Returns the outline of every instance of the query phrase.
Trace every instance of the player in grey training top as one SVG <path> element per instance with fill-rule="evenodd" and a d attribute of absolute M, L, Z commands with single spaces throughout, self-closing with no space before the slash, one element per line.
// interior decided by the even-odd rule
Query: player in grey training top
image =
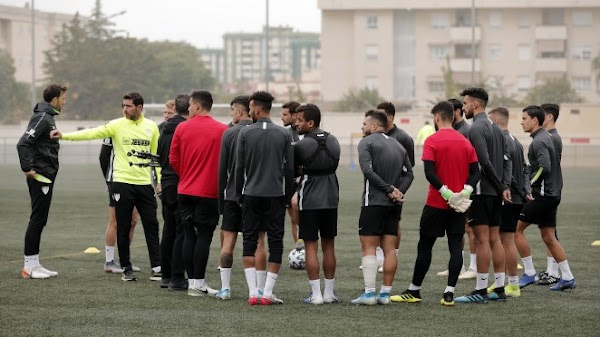
<path fill-rule="evenodd" d="M 298 132 L 305 137 L 293 146 L 295 155 L 294 161 L 296 174 L 300 176 L 299 199 L 298 203 L 300 224 L 299 237 L 304 240 L 306 253 L 306 269 L 311 289 L 311 295 L 303 301 L 309 304 L 333 303 L 339 301 L 334 292 L 334 282 L 336 263 L 334 247 L 334 240 L 337 233 L 337 222 L 339 195 L 339 186 L 337 177 L 335 173 L 340 159 L 341 149 L 336 137 L 320 129 L 321 112 L 315 104 L 305 104 L 297 108 L 297 119 L 296 123 Z M 325 278 L 325 291 L 321 293 L 319 269 L 318 250 L 319 236 L 323 253 L 323 270 Z"/>
<path fill-rule="evenodd" d="M 300 139 L 296 124 L 297 114 L 296 110 L 301 104 L 295 101 L 290 101 L 283 104 L 282 107 L 281 119 L 285 128 L 288 127 L 292 135 L 293 145 L 299 141 Z M 298 195 L 296 191 L 292 197 L 290 204 L 287 205 L 290 218 L 291 228 L 291 232 L 296 248 L 300 249 L 304 247 L 303 241 L 298 239 Z M 297 180 L 294 180 L 294 192 L 297 188 Z"/>
<path fill-rule="evenodd" d="M 351 302 L 354 304 L 388 304 L 390 300 L 390 293 L 397 266 L 397 258 L 395 254 L 395 248 L 400 210 L 398 203 L 404 201 L 404 195 L 413 181 L 412 167 L 406 151 L 396 140 L 386 135 L 387 117 L 384 113 L 377 111 L 367 113 L 363 123 L 363 133 L 365 137 L 359 142 L 358 149 L 359 163 L 364 176 L 363 206 L 361 210 L 359 222 L 359 233 L 363 253 L 362 262 L 365 285 L 365 292 L 360 296 Z M 379 295 L 375 295 L 376 286 L 377 264 L 375 252 L 377 245 L 381 246 L 384 252 L 383 283 Z"/>
<path fill-rule="evenodd" d="M 508 130 L 509 114 L 508 109 L 501 107 L 492 109 L 488 114 L 490 118 L 502 129 L 509 152 L 512 163 L 511 198 L 512 203 L 504 203 L 502 206 L 502 221 L 500 225 L 500 238 L 505 251 L 506 271 L 508 278 L 508 284 L 505 288 L 506 296 L 516 297 L 520 296 L 520 289 L 518 283 L 518 270 L 517 272 L 518 259 L 517 250 L 514 239 L 516 229 L 519 216 L 526 199 L 526 195 L 530 193 L 529 175 L 528 172 L 529 168 L 525 164 L 523 147 L 517 138 L 510 134 Z"/>
<path fill-rule="evenodd" d="M 474 233 L 476 244 L 477 264 L 477 281 L 475 291 L 468 295 L 456 298 L 456 303 L 471 302 L 487 302 L 488 277 L 490 261 L 490 250 L 492 256 L 496 280 L 494 294 L 499 299 L 503 299 L 507 296 L 504 291 L 505 271 L 505 257 L 499 234 L 499 227 L 501 220 L 501 210 L 502 200 L 510 203 L 510 184 L 512 168 L 503 133 L 498 126 L 489 119 L 485 112 L 488 99 L 488 93 L 483 88 L 467 88 L 460 93 L 464 96 L 463 109 L 467 118 L 473 120 L 469 134 L 469 139 L 476 151 L 481 171 L 481 179 L 474 192 L 471 196 L 473 202 L 468 215 L 468 222 Z"/>
<path fill-rule="evenodd" d="M 463 104 L 460 100 L 453 98 L 447 100 L 453 105 L 454 115 L 453 128 L 464 136 L 468 139 L 471 126 L 466 121 L 463 117 Z"/>
<path fill-rule="evenodd" d="M 576 283 L 568 264 L 565 251 L 555 235 L 557 206 L 560 202 L 560 184 L 562 180 L 559 176 L 560 159 L 553 146 L 552 137 L 543 127 L 543 123 L 546 117 L 542 109 L 538 106 L 528 106 L 523 111 L 522 124 L 524 132 L 529 132 L 533 139 L 528 152 L 528 156 L 531 166 L 531 175 L 532 195 L 528 198 L 532 201 L 525 204 L 519 217 L 519 221 L 517 225 L 516 241 L 521 241 L 519 245 L 525 271 L 519 283 L 521 288 L 534 283 L 536 274 L 531 254 L 531 250 L 526 238 L 523 234 L 525 229 L 532 223 L 538 224 L 541 236 L 544 242 L 557 262 L 562 275 L 558 283 L 551 287 L 550 290 L 565 290 L 575 288 Z"/>
<path fill-rule="evenodd" d="M 259 304 L 263 305 L 280 304 L 281 300 L 274 296 L 273 290 L 282 261 L 285 212 L 285 205 L 289 203 L 292 193 L 293 169 L 293 157 L 292 136 L 288 130 L 273 123 L 270 117 L 270 111 L 272 106 L 273 96 L 267 92 L 257 91 L 250 98 L 250 114 L 255 123 L 242 129 L 238 135 L 235 176 L 236 181 L 235 187 L 243 209 L 243 261 L 249 292 L 249 305 Z M 261 230 L 267 232 L 269 244 L 268 272 L 263 295 L 260 300 L 256 280 L 256 268 L 254 254 L 257 248 L 258 234 Z"/>

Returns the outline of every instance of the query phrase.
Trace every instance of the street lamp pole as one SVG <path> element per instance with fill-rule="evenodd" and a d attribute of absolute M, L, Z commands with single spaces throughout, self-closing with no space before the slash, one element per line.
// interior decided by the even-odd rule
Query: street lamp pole
<path fill-rule="evenodd" d="M 471 5 L 471 85 L 475 86 L 475 0 L 472 0 Z"/>
<path fill-rule="evenodd" d="M 32 59 L 31 68 L 32 77 L 31 80 L 31 103 L 32 107 L 35 106 L 36 100 L 36 91 L 35 60 L 35 0 L 32 0 L 31 3 L 32 4 L 31 9 L 31 61 Z"/>
<path fill-rule="evenodd" d="M 266 0 L 266 14 L 265 35 L 265 71 L 264 75 L 266 91 L 269 91 L 269 82 L 270 78 L 269 61 L 269 0 Z"/>

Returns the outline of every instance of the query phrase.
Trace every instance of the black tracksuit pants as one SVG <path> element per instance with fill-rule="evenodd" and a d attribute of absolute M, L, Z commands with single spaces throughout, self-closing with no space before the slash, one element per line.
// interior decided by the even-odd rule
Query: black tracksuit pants
<path fill-rule="evenodd" d="M 53 183 L 42 183 L 34 179 L 27 179 L 28 186 L 31 202 L 31 214 L 25 236 L 24 253 L 27 256 L 39 254 L 41 237 L 42 232 L 47 223 L 48 217 L 53 191 Z"/>
<path fill-rule="evenodd" d="M 182 222 L 180 217 L 177 190 L 177 182 L 172 183 L 167 183 L 163 182 L 162 187 L 162 210 L 164 222 L 161 244 L 161 268 L 163 278 L 172 278 L 175 280 L 183 280 L 185 271 L 183 260 L 183 247 L 185 234 Z"/>

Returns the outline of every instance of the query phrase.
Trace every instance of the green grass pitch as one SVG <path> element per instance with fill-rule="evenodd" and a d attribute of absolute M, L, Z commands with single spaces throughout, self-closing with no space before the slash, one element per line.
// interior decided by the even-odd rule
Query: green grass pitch
<path fill-rule="evenodd" d="M 175 293 L 159 288 L 158 283 L 149 280 L 149 264 L 140 223 L 132 247 L 132 260 L 142 268 L 138 282 L 121 282 L 119 276 L 103 273 L 104 254 L 83 254 L 85 248 L 93 246 L 103 251 L 105 226 L 107 221 L 107 196 L 98 166 L 63 165 L 58 177 L 48 225 L 42 236 L 41 260 L 47 268 L 61 272 L 59 277 L 48 280 L 25 280 L 20 278 L 24 234 L 29 215 L 29 200 L 23 175 L 17 166 L 0 166 L 1 183 L 0 194 L 0 335 L 5 336 L 272 336 L 478 336 L 545 336 L 549 335 L 600 336 L 600 290 L 599 273 L 600 247 L 590 246 L 594 240 L 600 240 L 599 171 L 590 169 L 565 169 L 565 189 L 559 211 L 559 235 L 578 283 L 575 291 L 555 293 L 542 286 L 531 286 L 523 290 L 521 298 L 483 305 L 457 305 L 451 308 L 440 306 L 439 301 L 445 286 L 445 279 L 434 275 L 446 267 L 448 257 L 445 238 L 440 239 L 434 249 L 432 265 L 423 285 L 421 304 L 392 304 L 387 306 L 361 307 L 351 305 L 349 301 L 361 293 L 363 284 L 359 267 L 361 254 L 357 231 L 362 175 L 344 168 L 339 169 L 341 198 L 336 246 L 337 258 L 336 291 L 344 302 L 336 305 L 311 306 L 300 303 L 310 290 L 305 272 L 283 267 L 274 292 L 286 302 L 281 306 L 251 307 L 246 304 L 247 292 L 244 276 L 240 266 L 241 242 L 237 244 L 232 279 L 232 300 L 223 302 L 212 298 L 189 297 L 184 291 Z M 399 293 L 409 285 L 415 260 L 419 218 L 425 197 L 426 183 L 421 168 L 417 168 L 415 181 L 406 197 L 403 214 L 399 265 L 392 293 Z M 538 230 L 533 226 L 528 231 L 537 270 L 545 269 L 546 258 Z M 216 230 L 206 280 L 214 288 L 221 286 L 218 270 L 218 232 Z M 474 289 L 474 280 L 459 281 L 456 294 L 461 295 Z M 285 255 L 293 247 L 288 223 L 286 230 Z"/>

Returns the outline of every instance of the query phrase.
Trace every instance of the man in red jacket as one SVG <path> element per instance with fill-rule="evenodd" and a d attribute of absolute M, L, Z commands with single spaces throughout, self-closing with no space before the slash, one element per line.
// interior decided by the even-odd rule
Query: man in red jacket
<path fill-rule="evenodd" d="M 183 256 L 189 280 L 188 295 L 192 296 L 215 295 L 217 291 L 209 287 L 204 280 L 211 241 L 219 219 L 218 204 L 218 170 L 221 141 L 222 136 L 227 126 L 213 119 L 210 114 L 213 102 L 212 95 L 206 91 L 193 91 L 190 97 L 189 104 L 189 120 L 179 125 L 175 131 L 170 148 L 169 161 L 174 170 L 179 176 L 178 190 L 180 214 L 185 233 Z"/>

